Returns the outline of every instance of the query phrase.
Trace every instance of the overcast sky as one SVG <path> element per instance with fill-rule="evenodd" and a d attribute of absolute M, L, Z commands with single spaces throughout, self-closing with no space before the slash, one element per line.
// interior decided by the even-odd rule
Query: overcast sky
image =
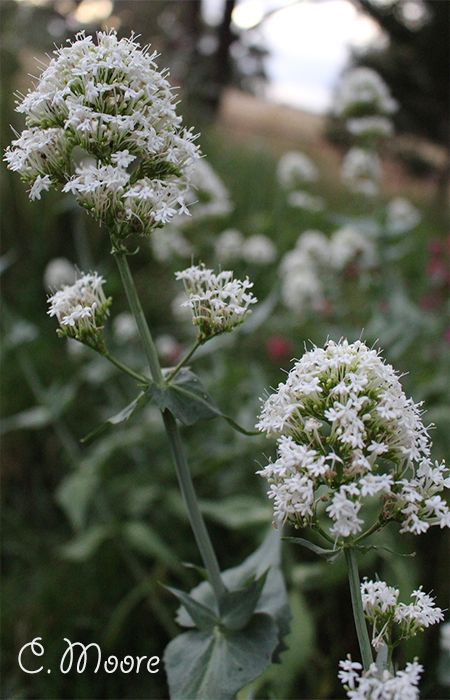
<path fill-rule="evenodd" d="M 365 45 L 381 38 L 376 24 L 364 14 L 358 12 L 349 0 L 304 0 L 288 6 L 293 0 L 239 0 L 234 17 L 240 31 L 253 31 L 244 28 L 256 23 L 271 9 L 285 5 L 284 9 L 272 15 L 260 25 L 259 29 L 270 52 L 266 67 L 270 82 L 267 92 L 268 96 L 277 101 L 315 112 L 323 112 L 329 106 L 334 86 L 339 75 L 349 58 L 352 47 Z M 220 17 L 224 0 L 203 0 L 205 18 L 213 23 Z"/>

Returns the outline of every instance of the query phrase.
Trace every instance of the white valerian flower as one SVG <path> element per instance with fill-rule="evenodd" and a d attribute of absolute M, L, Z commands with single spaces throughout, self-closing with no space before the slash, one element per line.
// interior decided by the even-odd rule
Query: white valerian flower
<path fill-rule="evenodd" d="M 183 281 L 187 298 L 185 305 L 191 309 L 194 324 L 198 330 L 198 338 L 201 343 L 218 334 L 230 331 L 245 320 L 246 316 L 251 312 L 249 307 L 257 301 L 250 290 L 254 284 L 247 278 L 243 280 L 234 279 L 232 271 L 222 271 L 217 274 L 201 264 L 176 273 L 176 279 Z"/>
<path fill-rule="evenodd" d="M 242 256 L 245 261 L 251 264 L 260 265 L 266 265 L 272 263 L 276 257 L 276 249 L 274 243 L 267 236 L 260 234 L 255 234 L 245 240 L 242 251 Z"/>
<path fill-rule="evenodd" d="M 92 347 L 100 352 L 105 352 L 103 336 L 103 324 L 109 313 L 109 307 L 112 299 L 106 297 L 103 291 L 104 280 L 97 272 L 85 274 L 82 272 L 74 284 L 65 286 L 48 298 L 49 307 L 48 314 L 56 317 L 59 323 L 58 336 L 72 338 Z"/>
<path fill-rule="evenodd" d="M 357 147 L 349 149 L 343 161 L 341 171 L 342 178 L 346 185 L 356 193 L 362 194 L 369 197 L 374 196 L 378 193 L 381 174 L 381 167 L 378 157 L 374 152 Z"/>
<path fill-rule="evenodd" d="M 203 158 L 193 161 L 189 169 L 190 188 L 186 196 L 186 200 L 191 215 L 190 219 L 183 217 L 177 217 L 174 223 L 182 225 L 190 222 L 188 221 L 197 221 L 209 218 L 225 216 L 234 210 L 229 191 L 219 176 L 209 163 Z"/>
<path fill-rule="evenodd" d="M 134 232 L 144 234 L 186 211 L 186 198 L 190 184 L 190 169 L 199 156 L 194 134 L 182 126 L 180 117 L 175 113 L 176 98 L 167 79 L 167 71 L 160 71 L 155 63 L 156 53 L 138 44 L 134 37 L 119 39 L 115 31 L 97 33 L 96 38 L 79 33 L 73 42 L 57 50 L 32 91 L 18 101 L 17 110 L 25 115 L 26 129 L 12 143 L 5 156 L 9 169 L 18 172 L 30 186 L 30 198 L 37 199 L 51 187 L 73 193 L 79 204 L 99 221 L 107 225 L 118 239 Z M 76 164 L 76 154 L 81 148 L 86 156 L 83 162 Z"/>
<path fill-rule="evenodd" d="M 43 279 L 45 288 L 50 291 L 74 282 L 76 278 L 76 270 L 74 266 L 67 258 L 59 257 L 51 260 L 47 265 L 44 272 Z"/>
<path fill-rule="evenodd" d="M 359 269 L 369 269 L 375 266 L 377 261 L 377 255 L 375 246 L 373 240 L 367 235 L 362 234 L 352 226 L 345 226 L 335 231 L 330 240 L 329 251 L 329 257 L 330 263 L 336 270 L 342 270 L 351 264 L 355 265 Z"/>
<path fill-rule="evenodd" d="M 367 525 L 363 508 L 368 499 L 377 502 L 380 522 L 395 520 L 402 522 L 402 531 L 415 531 L 415 520 L 428 526 L 433 525 L 448 526 L 448 510 L 438 493 L 449 484 L 448 472 L 443 465 L 427 471 L 424 465 L 429 463 L 430 442 L 427 430 L 422 422 L 420 406 L 406 397 L 395 370 L 383 361 L 377 351 L 370 349 L 361 341 L 350 344 L 345 339 L 337 343 L 329 340 L 324 348 L 314 348 L 303 355 L 290 371 L 287 378 L 265 402 L 257 424 L 259 430 L 278 439 L 278 459 L 258 472 L 269 481 L 269 495 L 274 500 L 275 522 L 279 524 L 287 520 L 298 527 L 314 526 L 318 516 L 328 517 L 329 532 L 336 539 L 354 537 Z"/>
<path fill-rule="evenodd" d="M 311 159 L 303 153 L 299 151 L 292 151 L 284 154 L 279 160 L 277 168 L 277 177 L 281 186 L 286 189 L 295 189 L 300 185 L 317 181 L 319 177 L 319 172 L 317 167 Z"/>
<path fill-rule="evenodd" d="M 178 357 L 180 353 L 181 348 L 178 342 L 175 337 L 169 334 L 163 334 L 155 337 L 155 345 L 159 355 L 163 361 L 175 362 Z"/>
<path fill-rule="evenodd" d="M 394 131 L 393 123 L 389 118 L 382 116 L 374 115 L 348 119 L 346 123 L 347 130 L 354 136 L 363 138 L 367 137 L 374 138 L 385 138 L 391 136 Z"/>
<path fill-rule="evenodd" d="M 281 281 L 281 293 L 284 304 L 298 315 L 302 315 L 311 310 L 321 311 L 325 303 L 324 292 L 318 268 L 310 255 L 298 246 L 290 251 L 282 258 L 279 269 L 279 273 Z"/>
<path fill-rule="evenodd" d="M 416 227 L 422 218 L 419 211 L 408 199 L 401 197 L 397 197 L 390 201 L 386 208 L 386 228 L 388 232 L 394 235 L 403 233 Z"/>
<path fill-rule="evenodd" d="M 326 264 L 329 259 L 329 239 L 321 231 L 315 230 L 305 230 L 299 236 L 296 243 L 296 249 L 300 251 L 310 258 L 311 262 L 319 263 L 322 265 Z"/>
<path fill-rule="evenodd" d="M 324 210 L 325 206 L 325 202 L 323 198 L 319 196 L 313 195 L 308 192 L 301 190 L 296 190 L 289 193 L 287 200 L 289 206 L 302 209 L 313 212 L 319 212 Z"/>
<path fill-rule="evenodd" d="M 393 674 L 386 670 L 380 671 L 375 663 L 371 664 L 370 668 L 363 672 L 361 665 L 352 661 L 349 654 L 346 660 L 339 662 L 340 670 L 338 675 L 350 700 L 418 700 L 419 696 L 418 684 L 424 669 L 415 659 L 412 663 L 407 663 L 404 670 L 400 670 Z"/>
<path fill-rule="evenodd" d="M 391 114 L 397 110 L 397 103 L 391 96 L 386 84 L 375 70 L 363 67 L 353 69 L 344 75 L 339 84 L 335 96 L 334 111 L 338 116 L 351 117 L 360 117 L 372 115 L 386 115 Z"/>
<path fill-rule="evenodd" d="M 225 263 L 233 262 L 242 258 L 242 254 L 244 242 L 244 237 L 241 232 L 233 228 L 222 231 L 216 238 L 214 246 L 216 255 L 218 260 Z"/>

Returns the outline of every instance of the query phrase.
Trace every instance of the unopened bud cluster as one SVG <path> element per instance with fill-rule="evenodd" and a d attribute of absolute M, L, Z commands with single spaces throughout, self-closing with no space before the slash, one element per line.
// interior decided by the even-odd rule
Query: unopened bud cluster
<path fill-rule="evenodd" d="M 59 323 L 58 335 L 74 339 L 87 345 L 101 352 L 105 351 L 103 336 L 103 325 L 109 313 L 109 307 L 112 299 L 106 297 L 103 290 L 104 279 L 94 271 L 94 273 L 82 274 L 73 285 L 67 285 L 63 287 L 48 299 L 49 306 L 48 315 L 56 317 Z"/>
<path fill-rule="evenodd" d="M 188 300 L 182 305 L 191 309 L 194 324 L 198 330 L 198 338 L 201 343 L 216 335 L 233 330 L 236 326 L 240 325 L 251 311 L 250 306 L 258 301 L 249 290 L 254 286 L 247 277 L 243 280 L 235 279 L 232 271 L 223 271 L 216 273 L 202 264 L 198 266 L 192 266 L 182 271 L 176 273 L 176 279 L 183 281 Z"/>

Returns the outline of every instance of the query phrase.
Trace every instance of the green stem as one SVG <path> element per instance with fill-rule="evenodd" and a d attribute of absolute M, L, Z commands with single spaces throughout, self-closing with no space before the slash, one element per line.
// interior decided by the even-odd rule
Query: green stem
<path fill-rule="evenodd" d="M 139 383 L 148 384 L 150 380 L 146 377 L 134 371 L 134 370 L 123 363 L 108 352 L 107 352 L 102 355 L 118 368 L 122 371 L 130 376 L 139 382 Z"/>
<path fill-rule="evenodd" d="M 135 318 L 144 348 L 152 377 L 155 382 L 159 384 L 163 383 L 163 378 L 157 352 L 148 326 L 145 317 L 134 283 L 125 253 L 116 253 L 115 256 L 123 284 L 132 313 Z"/>
<path fill-rule="evenodd" d="M 180 488 L 187 507 L 190 522 L 204 565 L 208 573 L 209 580 L 217 599 L 226 591 L 225 587 L 221 578 L 218 562 L 201 513 L 185 456 L 176 420 L 170 411 L 166 410 L 162 413 L 165 427 L 175 465 Z M 125 254 L 121 253 L 115 253 L 116 259 L 131 310 L 135 318 L 144 348 L 153 380 L 159 384 L 163 384 L 164 380 L 158 358 L 149 327 L 145 318 Z"/>
<path fill-rule="evenodd" d="M 371 646 L 364 615 L 360 587 L 360 582 L 356 554 L 355 550 L 351 547 L 347 547 L 344 551 L 347 565 L 353 612 L 356 630 L 364 669 L 367 670 L 373 661 Z"/>
<path fill-rule="evenodd" d="M 175 367 L 169 374 L 166 379 L 167 382 L 170 382 L 187 363 L 191 358 L 202 343 L 200 340 L 197 340 L 191 349 L 188 353 Z"/>
<path fill-rule="evenodd" d="M 219 566 L 197 500 L 191 476 L 185 456 L 179 431 L 174 417 L 167 409 L 163 414 L 164 423 L 169 440 L 173 458 L 175 463 L 179 485 L 188 510 L 194 535 L 212 586 L 218 599 L 225 591 L 225 587 L 221 579 Z"/>
<path fill-rule="evenodd" d="M 355 544 L 359 542 L 376 532 L 387 524 L 388 523 L 382 522 L 384 523 L 376 522 L 366 531 L 364 532 L 356 538 L 353 542 L 353 544 Z"/>

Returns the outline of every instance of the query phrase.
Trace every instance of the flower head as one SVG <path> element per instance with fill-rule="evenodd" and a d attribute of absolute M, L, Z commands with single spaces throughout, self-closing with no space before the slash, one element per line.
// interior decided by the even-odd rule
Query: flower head
<path fill-rule="evenodd" d="M 294 364 L 287 378 L 265 402 L 257 424 L 258 429 L 278 439 L 278 458 L 258 472 L 269 481 L 269 497 L 274 500 L 275 522 L 280 523 L 288 520 L 298 527 L 314 525 L 319 515 L 329 517 L 330 532 L 336 539 L 352 537 L 362 531 L 364 523 L 363 507 L 368 499 L 379 499 L 379 518 L 401 520 L 404 531 L 412 529 L 411 522 L 444 525 L 448 517 L 448 510 L 440 497 L 435 495 L 446 486 L 446 469 L 442 465 L 440 473 L 426 472 L 425 464 L 429 464 L 430 443 L 428 433 L 422 421 L 420 407 L 406 397 L 395 370 L 383 361 L 377 352 L 360 341 L 350 344 L 344 340 L 338 343 L 330 340 L 324 348 L 313 348 Z"/>
<path fill-rule="evenodd" d="M 67 285 L 48 298 L 49 307 L 48 314 L 57 318 L 60 326 L 57 333 L 62 337 L 72 338 L 92 347 L 100 352 L 104 352 L 105 348 L 103 337 L 103 324 L 109 313 L 109 307 L 112 299 L 106 297 L 103 291 L 104 279 L 95 272 L 86 274 L 82 273 L 73 285 Z"/>
<path fill-rule="evenodd" d="M 216 274 L 202 264 L 176 273 L 176 279 L 184 281 L 185 291 L 188 298 L 184 305 L 191 308 L 194 324 L 198 329 L 198 337 L 201 342 L 218 334 L 230 331 L 243 322 L 245 318 L 251 311 L 249 307 L 258 301 L 249 290 L 254 285 L 247 277 L 243 281 L 233 278 L 233 271 L 222 271 Z"/>
<path fill-rule="evenodd" d="M 379 160 L 376 154 L 372 152 L 358 147 L 350 148 L 343 161 L 341 174 L 343 181 L 355 192 L 369 197 L 374 196 L 378 193 L 379 186 L 379 182 L 381 175 L 381 168 Z"/>
<path fill-rule="evenodd" d="M 387 86 L 377 72 L 365 67 L 360 67 L 352 70 L 345 75 L 339 84 L 335 100 L 335 111 L 337 115 L 348 117 L 362 117 L 372 115 L 386 115 L 395 112 L 397 108 L 397 103 L 391 96 Z"/>
<path fill-rule="evenodd" d="M 33 90 L 19 101 L 17 111 L 25 114 L 26 128 L 6 151 L 5 158 L 10 169 L 18 172 L 31 187 L 30 198 L 39 200 L 42 192 L 52 187 L 73 193 L 79 204 L 99 221 L 109 226 L 120 239 L 132 232 L 146 234 L 185 209 L 185 197 L 189 182 L 188 171 L 199 155 L 193 134 L 184 128 L 175 110 L 175 97 L 167 78 L 167 72 L 159 70 L 155 62 L 156 52 L 150 53 L 149 47 L 141 47 L 133 37 L 119 39 L 114 31 L 97 33 L 96 39 L 81 32 L 68 45 L 58 49 Z M 76 164 L 80 151 L 86 157 Z"/>
<path fill-rule="evenodd" d="M 402 197 L 396 197 L 389 203 L 386 209 L 386 225 L 388 232 L 393 235 L 403 233 L 416 227 L 420 221 L 421 217 L 419 210 L 407 199 Z"/>
<path fill-rule="evenodd" d="M 278 162 L 277 171 L 278 180 L 281 186 L 287 189 L 294 189 L 299 185 L 314 182 L 318 180 L 319 174 L 317 167 L 311 159 L 303 153 L 298 151 L 290 151 L 282 156 Z"/>
<path fill-rule="evenodd" d="M 418 700 L 419 696 L 418 684 L 424 668 L 415 660 L 411 663 L 407 663 L 404 670 L 400 670 L 393 674 L 386 670 L 380 671 L 374 662 L 367 671 L 363 672 L 360 664 L 352 661 L 349 655 L 346 660 L 339 662 L 340 670 L 338 676 L 347 692 L 347 697 L 351 700 Z"/>

